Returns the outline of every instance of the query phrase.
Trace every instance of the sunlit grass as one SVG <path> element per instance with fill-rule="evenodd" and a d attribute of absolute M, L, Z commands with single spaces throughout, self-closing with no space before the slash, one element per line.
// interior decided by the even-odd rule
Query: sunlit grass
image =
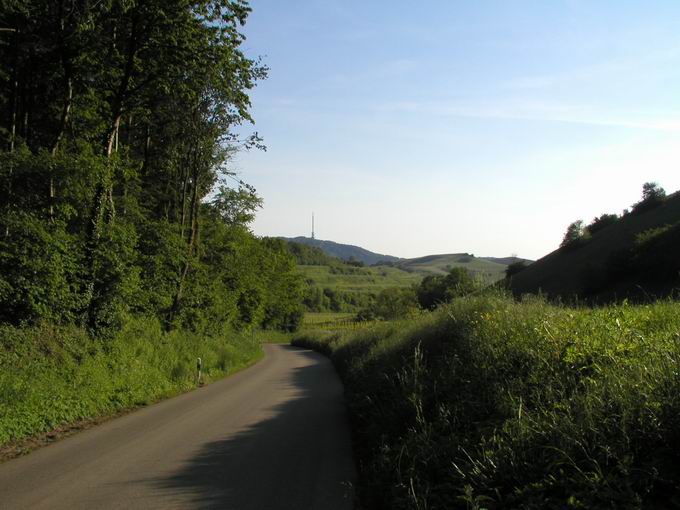
<path fill-rule="evenodd" d="M 495 295 L 461 299 L 417 320 L 378 324 L 361 331 L 302 332 L 293 343 L 313 347 L 330 355 L 344 380 L 355 431 L 366 508 L 620 508 L 659 507 L 659 503 L 680 498 L 680 375 L 680 303 L 666 302 L 642 306 L 622 305 L 592 309 L 554 306 L 536 298 L 519 304 L 503 296 Z"/>
<path fill-rule="evenodd" d="M 47 325 L 21 328 L 0 326 L 0 444 L 49 430 L 68 422 L 115 413 L 119 410 L 141 405 L 197 387 L 197 357 L 202 359 L 202 382 L 208 382 L 248 366 L 262 355 L 260 333 L 236 333 L 226 330 L 220 335 L 210 337 L 186 331 L 163 332 L 156 319 L 132 319 L 111 338 L 104 340 L 92 339 L 82 329 Z"/>

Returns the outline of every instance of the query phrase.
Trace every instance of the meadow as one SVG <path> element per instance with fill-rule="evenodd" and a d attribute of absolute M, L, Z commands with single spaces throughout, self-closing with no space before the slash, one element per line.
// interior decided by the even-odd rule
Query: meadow
<path fill-rule="evenodd" d="M 337 291 L 349 291 L 361 293 L 376 293 L 388 288 L 404 287 L 419 283 L 422 278 L 421 274 L 404 271 L 397 268 L 386 266 L 357 267 L 347 266 L 304 265 L 298 265 L 297 269 L 302 276 L 311 281 L 318 287 L 330 288 Z"/>
<path fill-rule="evenodd" d="M 293 344 L 313 348 L 330 356 L 344 381 L 360 475 L 359 492 L 364 509 L 614 508 L 677 508 L 680 504 L 680 304 L 671 301 L 635 306 L 624 304 L 598 308 L 572 308 L 550 304 L 538 297 L 519 302 L 496 292 L 490 295 L 460 298 L 414 320 L 377 323 L 363 330 L 303 331 L 294 338 Z"/>
<path fill-rule="evenodd" d="M 210 336 L 179 330 L 164 332 L 156 319 L 135 318 L 128 321 L 121 330 L 104 339 L 94 339 L 82 329 L 72 326 L 43 325 L 22 327 L 0 326 L 0 446 L 48 431 L 70 423 L 114 414 L 120 411 L 151 403 L 197 387 L 197 357 L 202 358 L 202 382 L 207 383 L 252 364 L 262 356 L 261 342 L 283 333 L 256 332 L 234 333 L 226 329 L 220 334 Z"/>

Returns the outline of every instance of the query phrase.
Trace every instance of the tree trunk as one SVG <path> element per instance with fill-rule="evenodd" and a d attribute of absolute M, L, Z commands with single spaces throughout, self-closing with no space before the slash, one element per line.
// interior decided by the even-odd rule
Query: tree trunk
<path fill-rule="evenodd" d="M 11 107 L 9 133 L 9 152 L 13 153 L 15 149 L 19 99 L 19 30 L 16 30 L 14 40 L 14 60 L 11 81 L 11 99 L 10 101 Z M 6 196 L 6 205 L 8 212 L 11 207 L 13 188 L 13 162 L 9 169 L 9 173 L 7 181 Z M 5 240 L 9 237 L 9 226 L 6 222 L 4 233 Z"/>
<path fill-rule="evenodd" d="M 66 85 L 66 92 L 58 131 L 51 150 L 51 155 L 53 159 L 57 157 L 60 143 L 64 135 L 69 119 L 73 96 L 73 86 L 72 79 L 70 75 L 70 71 L 66 70 L 70 66 L 66 66 L 65 70 L 66 75 L 65 79 Z M 52 222 L 54 218 L 54 207 L 56 196 L 54 173 L 51 171 L 49 182 L 49 217 Z"/>
<path fill-rule="evenodd" d="M 181 165 L 181 170 L 184 174 L 181 192 L 180 203 L 180 234 L 183 240 L 184 238 L 184 234 L 186 223 L 187 209 L 186 205 L 187 199 L 187 194 L 189 182 L 189 171 L 188 164 Z M 188 163 L 188 162 L 185 158 L 185 162 Z"/>
<path fill-rule="evenodd" d="M 177 291 L 174 298 L 171 313 L 171 317 L 179 311 L 181 301 L 185 282 L 190 268 L 191 260 L 193 256 L 198 236 L 198 217 L 199 211 L 198 182 L 198 162 L 195 161 L 193 171 L 192 195 L 190 209 L 190 217 L 189 222 L 191 228 L 187 251 L 187 260 L 181 273 Z"/>
<path fill-rule="evenodd" d="M 9 151 L 14 153 L 17 128 L 17 117 L 19 101 L 19 43 L 20 34 L 18 30 L 15 32 L 14 43 L 14 61 L 12 73 L 11 111 L 10 122 L 10 127 L 9 131 L 10 135 L 9 146 Z"/>
<path fill-rule="evenodd" d="M 89 324 L 93 325 L 95 309 L 94 304 L 95 282 L 97 278 L 96 253 L 105 225 L 114 221 L 115 217 L 115 206 L 113 198 L 113 183 L 115 176 L 113 171 L 111 157 L 123 113 L 125 102 L 134 68 L 134 61 L 137 50 L 137 43 L 136 22 L 132 28 L 132 33 L 128 49 L 123 75 L 111 104 L 112 115 L 110 124 L 105 137 L 103 146 L 105 155 L 107 159 L 107 170 L 97 187 L 94 200 L 91 218 L 88 255 L 87 260 L 90 272 L 90 279 L 87 286 L 85 299 L 87 304 L 87 319 Z"/>

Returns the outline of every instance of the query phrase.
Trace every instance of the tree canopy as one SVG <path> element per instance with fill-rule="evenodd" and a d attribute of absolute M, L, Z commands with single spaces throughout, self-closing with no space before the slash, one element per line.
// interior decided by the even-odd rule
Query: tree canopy
<path fill-rule="evenodd" d="M 238 179 L 230 187 L 230 161 L 235 151 L 262 146 L 257 132 L 241 140 L 234 132 L 237 125 L 251 122 L 249 91 L 268 74 L 265 66 L 244 54 L 242 28 L 251 10 L 244 0 L 114 0 L 96 3 L 89 0 L 28 0 L 0 5 L 0 184 L 0 319 L 16 323 L 45 319 L 86 324 L 93 328 L 115 326 L 128 313 L 154 314 L 168 326 L 179 325 L 193 328 L 263 326 L 293 328 L 300 317 L 301 283 L 293 273 L 294 261 L 283 243 L 255 238 L 247 227 L 262 202 L 255 189 Z"/>

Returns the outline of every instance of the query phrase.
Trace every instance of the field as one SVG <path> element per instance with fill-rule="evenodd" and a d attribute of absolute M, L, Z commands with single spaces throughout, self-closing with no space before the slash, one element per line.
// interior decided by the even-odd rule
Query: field
<path fill-rule="evenodd" d="M 382 323 L 360 331 L 303 331 L 292 342 L 329 354 L 344 381 L 360 471 L 359 491 L 364 509 L 615 508 L 679 508 L 680 499 L 680 304 L 671 301 L 639 306 L 621 305 L 593 309 L 556 306 L 537 298 L 518 303 L 502 294 L 461 298 L 414 321 Z"/>
<path fill-rule="evenodd" d="M 314 285 L 324 288 L 330 288 L 337 291 L 364 293 L 376 293 L 388 288 L 403 287 L 419 283 L 422 278 L 421 274 L 407 272 L 400 269 L 387 266 L 363 267 L 341 266 L 337 268 L 332 266 L 310 265 L 298 265 L 298 270 L 307 279 L 313 281 Z"/>

